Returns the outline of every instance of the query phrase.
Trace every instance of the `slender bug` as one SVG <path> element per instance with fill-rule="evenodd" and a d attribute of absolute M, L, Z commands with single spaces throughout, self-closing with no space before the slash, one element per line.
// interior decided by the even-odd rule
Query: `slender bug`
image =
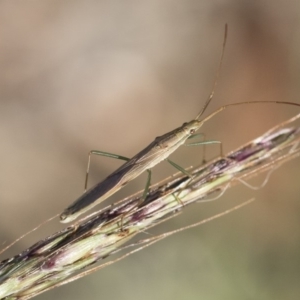
<path fill-rule="evenodd" d="M 200 135 L 194 133 L 204 124 L 199 119 L 205 111 L 213 97 L 219 75 L 224 54 L 225 46 L 227 38 L 227 25 L 226 23 L 221 57 L 218 70 L 212 91 L 204 106 L 194 120 L 183 124 L 183 125 L 163 135 L 155 138 L 155 140 L 131 159 L 123 156 L 106 152 L 95 150 L 90 151 L 88 160 L 88 164 L 85 183 L 85 193 L 72 204 L 64 210 L 60 217 L 61 222 L 66 223 L 70 222 L 89 209 L 105 200 L 115 193 L 129 182 L 137 177 L 145 171 L 149 172 L 143 196 L 145 199 L 151 182 L 151 169 L 161 161 L 166 160 L 173 166 L 186 175 L 191 175 L 175 163 L 166 158 L 173 153 L 177 148 L 184 144 L 187 139 L 195 137 Z M 91 154 L 99 155 L 128 161 L 116 170 L 105 179 L 87 191 L 88 174 Z"/>
<path fill-rule="evenodd" d="M 151 182 L 151 171 L 150 169 L 162 161 L 166 160 L 177 169 L 186 175 L 191 176 L 186 170 L 167 158 L 175 151 L 175 150 L 185 143 L 186 140 L 200 135 L 195 133 L 205 122 L 228 107 L 242 104 L 261 103 L 268 103 L 287 104 L 300 106 L 300 104 L 282 101 L 265 101 L 243 102 L 229 104 L 221 107 L 201 121 L 200 118 L 203 114 L 211 101 L 213 97 L 220 71 L 227 37 L 227 25 L 226 23 L 221 57 L 219 66 L 212 92 L 199 113 L 196 118 L 169 132 L 157 138 L 145 148 L 133 157 L 131 159 L 126 157 L 110 153 L 94 150 L 90 152 L 89 157 L 88 166 L 85 184 L 86 189 L 91 154 L 100 155 L 124 160 L 127 162 L 113 172 L 105 179 L 88 190 L 72 204 L 64 210 L 60 217 L 61 223 L 67 223 L 76 219 L 77 217 L 108 198 L 115 193 L 129 182 L 137 177 L 146 170 L 149 173 L 143 195 L 144 200 L 146 196 Z M 198 145 L 208 143 L 210 142 L 203 142 L 193 143 Z"/>

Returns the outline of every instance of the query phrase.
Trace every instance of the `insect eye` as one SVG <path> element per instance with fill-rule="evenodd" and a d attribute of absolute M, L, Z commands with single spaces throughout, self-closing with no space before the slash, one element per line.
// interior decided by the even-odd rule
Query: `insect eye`
<path fill-rule="evenodd" d="M 191 129 L 190 132 L 190 134 L 194 134 L 195 133 L 195 129 Z"/>

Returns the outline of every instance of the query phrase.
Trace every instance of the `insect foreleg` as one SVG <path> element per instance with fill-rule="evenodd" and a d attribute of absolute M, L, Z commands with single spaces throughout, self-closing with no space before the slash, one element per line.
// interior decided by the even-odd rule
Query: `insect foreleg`
<path fill-rule="evenodd" d="M 223 156 L 222 142 L 213 140 L 205 141 L 206 140 L 192 143 L 184 144 L 186 146 L 192 146 L 205 145 L 203 146 L 210 144 L 219 144 L 220 146 L 220 155 Z M 174 162 L 169 159 L 166 159 L 171 165 L 184 174 L 192 178 L 193 176 L 183 168 Z M 202 135 L 205 139 L 205 135 L 203 134 L 196 134 L 189 137 L 191 138 L 198 137 L 196 136 Z M 205 151 L 204 149 L 203 163 L 205 163 Z"/>
<path fill-rule="evenodd" d="M 192 139 L 197 137 L 201 137 L 199 136 L 203 137 L 204 141 L 205 139 L 205 134 L 203 133 L 199 133 L 195 134 L 192 134 L 192 135 L 188 137 L 188 139 Z"/>
<path fill-rule="evenodd" d="M 86 174 L 84 190 L 84 192 L 86 192 L 88 183 L 89 170 L 90 166 L 91 156 L 92 154 L 99 155 L 112 158 L 128 161 L 131 159 L 120 155 L 119 155 L 107 152 L 96 150 L 91 150 L 88 155 L 88 160 Z"/>
<path fill-rule="evenodd" d="M 213 140 L 209 140 L 205 141 L 201 141 L 192 143 L 184 144 L 184 146 L 197 146 L 201 145 L 204 146 L 203 151 L 203 165 L 206 162 L 205 155 L 206 154 L 205 147 L 206 149 L 205 145 L 215 144 L 219 144 L 220 150 L 220 156 L 223 157 L 223 145 L 221 141 Z"/>
<path fill-rule="evenodd" d="M 203 137 L 203 141 L 197 142 L 192 143 L 184 144 L 184 146 L 197 146 L 199 145 L 203 146 L 203 156 L 202 163 L 205 164 L 206 162 L 206 145 L 211 144 L 220 144 L 220 155 L 223 156 L 223 154 L 222 143 L 219 141 L 209 140 L 208 142 L 206 139 L 206 135 L 203 133 L 197 133 L 199 134 L 194 134 L 189 137 L 188 139 L 192 139 L 201 136 Z"/>

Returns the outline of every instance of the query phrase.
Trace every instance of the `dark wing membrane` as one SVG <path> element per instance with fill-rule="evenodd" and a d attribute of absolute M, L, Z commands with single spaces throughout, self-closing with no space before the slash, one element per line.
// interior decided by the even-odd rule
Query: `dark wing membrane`
<path fill-rule="evenodd" d="M 65 211 L 67 211 L 70 213 L 79 211 L 84 208 L 95 202 L 96 200 L 104 195 L 113 188 L 121 181 L 124 176 L 132 167 L 133 166 L 128 166 L 128 167 L 123 169 L 123 170 L 118 172 L 116 171 L 114 172 L 105 179 L 91 188 L 85 193 L 76 200 L 73 204 L 68 207 Z"/>

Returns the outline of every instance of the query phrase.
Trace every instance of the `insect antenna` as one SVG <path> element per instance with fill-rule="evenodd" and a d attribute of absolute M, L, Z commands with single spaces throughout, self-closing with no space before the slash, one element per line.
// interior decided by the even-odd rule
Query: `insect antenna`
<path fill-rule="evenodd" d="M 217 84 L 219 78 L 223 60 L 225 49 L 227 38 L 228 28 L 228 24 L 225 24 L 225 28 L 224 37 L 223 43 L 221 56 L 219 64 L 215 78 L 212 91 L 205 103 L 198 115 L 196 116 L 195 120 L 199 120 L 199 119 L 203 114 L 207 108 L 212 99 L 214 95 Z"/>

